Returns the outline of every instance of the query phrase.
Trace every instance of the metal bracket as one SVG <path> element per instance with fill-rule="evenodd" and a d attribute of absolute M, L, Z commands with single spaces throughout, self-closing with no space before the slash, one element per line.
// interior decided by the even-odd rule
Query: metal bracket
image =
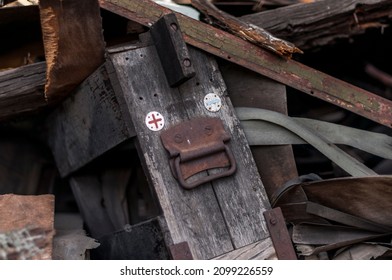
<path fill-rule="evenodd" d="M 186 121 L 168 129 L 161 134 L 161 139 L 164 146 L 169 153 L 170 157 L 170 164 L 173 175 L 179 182 L 182 187 L 186 189 L 191 189 L 208 182 L 234 174 L 236 170 L 236 163 L 233 155 L 227 144 L 230 140 L 230 136 L 224 129 L 222 121 L 218 118 L 200 117 L 190 121 Z M 195 181 L 189 182 L 185 180 L 202 171 L 218 168 L 224 168 L 229 166 L 229 169 L 216 173 L 205 176 Z"/>
<path fill-rule="evenodd" d="M 194 259 L 189 246 L 188 242 L 183 242 L 169 246 L 169 249 L 173 260 L 192 260 Z"/>
<path fill-rule="evenodd" d="M 151 28 L 151 34 L 154 42 L 165 73 L 170 86 L 172 87 L 176 87 L 193 77 L 195 73 L 186 44 L 181 33 L 180 26 L 174 13 L 163 15 Z"/>
<path fill-rule="evenodd" d="M 271 210 L 263 212 L 265 218 L 268 229 L 277 255 L 278 259 L 283 260 L 297 260 L 297 256 L 294 249 L 290 236 L 288 232 L 284 218 L 280 206 Z"/>

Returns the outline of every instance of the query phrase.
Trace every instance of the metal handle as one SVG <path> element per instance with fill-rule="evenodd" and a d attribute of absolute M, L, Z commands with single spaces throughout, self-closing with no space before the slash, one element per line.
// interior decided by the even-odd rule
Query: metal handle
<path fill-rule="evenodd" d="M 174 164 L 175 166 L 175 170 L 177 177 L 178 180 L 181 186 L 186 189 L 191 189 L 196 187 L 202 184 L 224 177 L 229 176 L 235 173 L 237 166 L 236 168 L 236 163 L 233 155 L 229 147 L 225 144 L 224 145 L 225 151 L 228 157 L 230 165 L 230 169 L 227 170 L 220 173 L 209 175 L 200 179 L 190 183 L 186 182 L 183 176 L 180 168 L 181 160 L 180 156 L 176 157 Z"/>

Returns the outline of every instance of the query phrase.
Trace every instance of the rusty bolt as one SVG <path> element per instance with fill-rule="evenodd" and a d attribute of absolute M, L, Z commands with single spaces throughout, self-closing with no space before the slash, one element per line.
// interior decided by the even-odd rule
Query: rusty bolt
<path fill-rule="evenodd" d="M 180 143 L 184 142 L 183 141 L 183 138 L 181 134 L 176 134 L 174 137 L 174 141 L 179 144 Z"/>
<path fill-rule="evenodd" d="M 184 58 L 183 63 L 185 67 L 190 67 L 191 66 L 191 62 L 190 59 L 185 59 Z"/>
<path fill-rule="evenodd" d="M 270 224 L 274 225 L 278 224 L 277 223 L 276 219 L 272 218 L 269 220 Z"/>

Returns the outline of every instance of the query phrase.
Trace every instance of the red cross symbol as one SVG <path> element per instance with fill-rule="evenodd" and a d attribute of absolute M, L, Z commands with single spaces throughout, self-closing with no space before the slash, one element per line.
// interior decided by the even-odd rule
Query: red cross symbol
<path fill-rule="evenodd" d="M 164 125 L 164 119 L 162 115 L 158 112 L 152 111 L 147 114 L 145 121 L 148 128 L 153 131 L 158 131 L 162 129 Z"/>

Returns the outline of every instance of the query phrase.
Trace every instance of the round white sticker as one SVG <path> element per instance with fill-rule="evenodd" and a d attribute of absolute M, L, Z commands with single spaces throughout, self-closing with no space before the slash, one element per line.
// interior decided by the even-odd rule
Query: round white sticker
<path fill-rule="evenodd" d="M 165 122 L 164 118 L 159 112 L 153 111 L 147 114 L 145 119 L 145 123 L 148 128 L 153 131 L 157 131 L 161 130 L 164 126 Z"/>
<path fill-rule="evenodd" d="M 217 94 L 211 93 L 209 94 L 207 94 L 204 98 L 204 105 L 207 110 L 211 112 L 218 112 L 221 108 L 222 104 L 221 99 Z"/>

